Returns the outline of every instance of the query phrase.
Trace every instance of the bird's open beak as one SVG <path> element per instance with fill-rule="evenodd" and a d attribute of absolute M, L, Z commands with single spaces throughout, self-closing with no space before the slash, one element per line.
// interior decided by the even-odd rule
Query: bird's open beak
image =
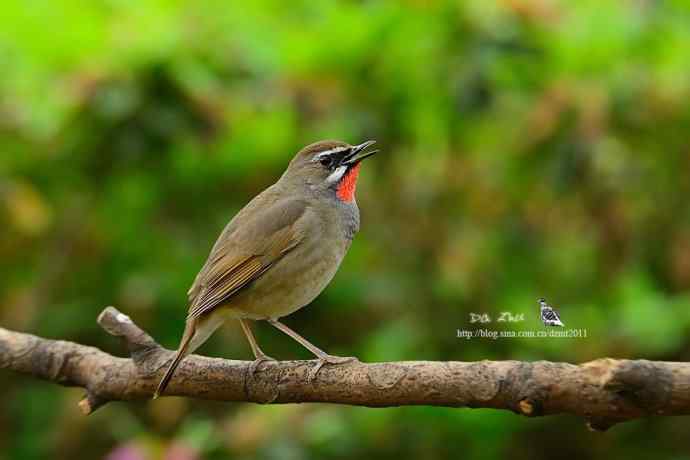
<path fill-rule="evenodd" d="M 373 150 L 365 151 L 368 147 L 376 143 L 373 139 L 360 144 L 352 147 L 349 153 L 345 156 L 341 162 L 341 165 L 353 165 L 359 162 L 368 157 L 373 155 L 380 150 Z"/>

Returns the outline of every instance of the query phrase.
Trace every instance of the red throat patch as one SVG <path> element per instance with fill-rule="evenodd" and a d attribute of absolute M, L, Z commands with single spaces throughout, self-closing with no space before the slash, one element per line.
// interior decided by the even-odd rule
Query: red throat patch
<path fill-rule="evenodd" d="M 339 183 L 337 189 L 337 195 L 340 200 L 346 202 L 350 202 L 354 200 L 358 176 L 360 171 L 361 163 L 357 163 L 348 170 L 346 174 Z"/>

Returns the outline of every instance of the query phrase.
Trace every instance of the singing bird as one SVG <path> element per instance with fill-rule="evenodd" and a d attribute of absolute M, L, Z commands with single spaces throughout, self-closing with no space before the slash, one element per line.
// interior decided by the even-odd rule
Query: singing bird
<path fill-rule="evenodd" d="M 329 355 L 283 324 L 279 320 L 312 302 L 332 280 L 360 225 L 360 213 L 354 196 L 362 160 L 379 151 L 368 149 L 375 141 L 352 145 L 340 141 L 324 140 L 307 146 L 297 153 L 280 179 L 249 202 L 227 225 L 214 245 L 208 258 L 188 292 L 190 306 L 183 335 L 177 351 L 154 395 L 154 399 L 164 392 L 180 362 L 207 340 L 212 333 L 228 319 L 238 319 L 255 357 L 251 372 L 262 362 L 273 359 L 264 353 L 253 336 L 248 320 L 265 320 L 300 343 L 317 357 L 319 363 L 309 372 L 312 379 L 324 364 L 338 364 L 356 359 Z"/>

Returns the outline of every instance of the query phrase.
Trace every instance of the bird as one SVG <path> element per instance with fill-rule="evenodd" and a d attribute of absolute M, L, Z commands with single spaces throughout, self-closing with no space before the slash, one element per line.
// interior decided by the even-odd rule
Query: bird
<path fill-rule="evenodd" d="M 372 140 L 355 145 L 335 140 L 322 140 L 302 148 L 294 157 L 281 177 L 272 185 L 255 197 L 231 219 L 214 244 L 207 259 L 188 292 L 189 307 L 183 334 L 177 350 L 154 394 L 153 400 L 163 394 L 182 360 L 200 346 L 227 320 L 238 320 L 255 357 L 251 367 L 252 374 L 262 362 L 275 360 L 263 352 L 252 333 L 249 321 L 266 321 L 295 340 L 315 355 L 318 361 L 308 374 L 311 381 L 324 365 L 349 362 L 357 358 L 328 355 L 279 320 L 311 303 L 332 280 L 360 227 L 360 215 L 355 196 L 362 161 L 379 152 L 368 148 L 376 142 Z"/>
<path fill-rule="evenodd" d="M 561 321 L 560 316 L 557 311 L 547 304 L 545 299 L 542 298 L 538 301 L 540 305 L 540 315 L 541 319 L 545 326 L 555 326 L 564 327 L 564 323 Z"/>

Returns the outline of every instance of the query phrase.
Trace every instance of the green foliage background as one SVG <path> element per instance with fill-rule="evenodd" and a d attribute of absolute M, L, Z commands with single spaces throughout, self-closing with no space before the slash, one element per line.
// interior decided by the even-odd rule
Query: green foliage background
<path fill-rule="evenodd" d="M 105 305 L 115 304 L 166 346 L 176 347 L 186 312 L 185 293 L 223 225 L 254 195 L 275 181 L 298 148 L 319 139 L 378 140 L 382 153 L 365 165 L 357 195 L 364 225 L 336 279 L 314 304 L 285 321 L 331 353 L 358 356 L 363 360 L 465 360 L 498 359 L 585 361 L 604 356 L 690 361 L 690 6 L 687 1 L 501 0 L 379 2 L 375 1 L 26 1 L 7 1 L 0 6 L 0 323 L 3 327 L 94 345 L 121 355 L 121 345 L 98 328 L 94 319 Z M 665 418 L 627 423 L 604 435 L 589 433 L 578 418 L 566 416 L 532 420 L 497 411 L 430 408 L 370 409 L 321 405 L 270 407 L 169 398 L 142 404 L 112 404 L 84 419 L 75 406 L 82 393 L 3 372 L 0 381 L 0 459 L 143 458 L 337 459 L 342 458 L 576 458 L 688 459 L 690 420 Z M 491 328 L 539 329 L 537 299 L 543 296 L 559 307 L 567 326 L 588 329 L 588 339 L 456 339 L 456 329 L 470 329 L 469 312 L 524 312 L 525 322 Z M 237 325 L 227 325 L 199 352 L 210 355 L 249 360 L 251 353 Z M 263 323 L 255 327 L 265 350 L 278 358 L 309 358 L 306 351 Z"/>

